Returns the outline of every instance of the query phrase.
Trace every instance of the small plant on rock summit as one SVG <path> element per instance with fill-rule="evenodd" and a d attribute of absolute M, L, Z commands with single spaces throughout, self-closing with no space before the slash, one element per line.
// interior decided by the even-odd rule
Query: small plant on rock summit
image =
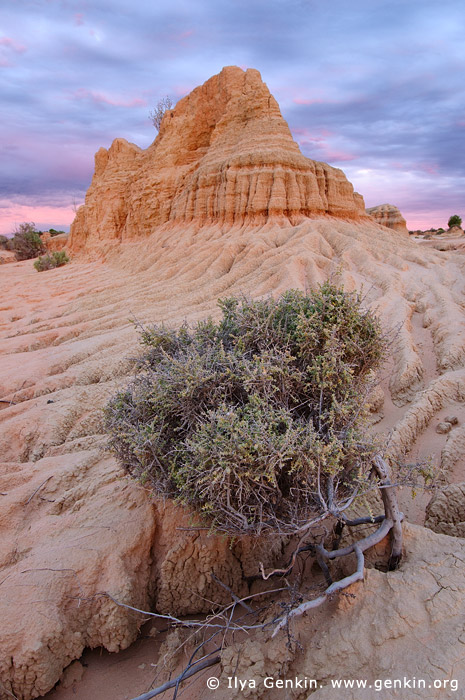
<path fill-rule="evenodd" d="M 168 96 L 166 96 L 159 101 L 156 106 L 149 114 L 149 118 L 158 132 L 160 129 L 161 123 L 166 112 L 172 109 L 174 105 L 172 99 Z"/>

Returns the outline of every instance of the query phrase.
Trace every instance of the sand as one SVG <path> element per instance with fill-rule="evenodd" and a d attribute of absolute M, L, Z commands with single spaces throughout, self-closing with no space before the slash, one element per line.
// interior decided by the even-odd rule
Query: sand
<path fill-rule="evenodd" d="M 29 260 L 0 267 L 0 397 L 1 501 L 9 515 L 0 522 L 4 531 L 0 577 L 8 593 L 3 615 L 4 627 L 14 633 L 14 618 L 28 619 L 18 632 L 18 644 L 30 650 L 46 626 L 43 609 L 33 603 L 45 585 L 57 600 L 57 615 L 63 615 L 63 602 L 70 591 L 52 575 L 43 580 L 35 577 L 33 588 L 17 588 L 27 569 L 38 568 L 47 550 L 70 568 L 94 571 L 85 582 L 87 592 L 94 592 L 122 577 L 127 597 L 148 605 L 150 570 L 131 575 L 131 567 L 139 567 L 154 543 L 149 529 L 158 527 L 155 518 L 136 547 L 134 543 L 148 517 L 145 496 L 125 480 L 125 498 L 117 496 L 124 475 L 113 459 L 101 451 L 105 439 L 101 410 L 115 390 L 129 380 L 133 358 L 139 353 L 137 325 L 153 322 L 176 325 L 218 313 L 216 299 L 232 294 L 275 295 L 290 287 L 307 288 L 330 278 L 340 280 L 348 290 L 364 289 L 366 304 L 376 310 L 393 340 L 389 361 L 380 379 L 385 399 L 374 417 L 373 430 L 384 433 L 393 457 L 406 460 L 432 458 L 435 465 L 445 467 L 445 482 L 465 482 L 465 460 L 461 452 L 461 432 L 465 422 L 465 294 L 463 278 L 465 259 L 461 251 L 440 252 L 373 224 L 327 218 L 309 219 L 298 226 L 267 226 L 223 230 L 219 227 L 162 229 L 152 238 L 116 249 L 104 262 L 87 262 L 77 259 L 62 268 L 37 274 Z M 146 690 L 152 679 L 158 640 L 142 636 L 118 656 L 102 650 L 85 651 L 82 680 L 44 695 L 55 700 L 82 698 L 124 700 Z M 62 653 L 67 643 L 55 624 L 49 643 L 58 666 L 52 672 L 29 669 L 28 692 L 35 693 L 58 680 L 62 668 L 81 655 L 80 647 L 105 645 L 116 650 L 127 646 L 137 637 L 137 624 L 126 615 L 114 622 L 107 608 L 102 608 L 101 628 L 90 633 L 79 626 L 77 611 L 61 619 L 61 625 L 72 623 L 81 641 Z M 71 517 L 80 529 L 93 524 L 104 499 L 110 499 L 108 517 L 124 518 L 129 498 L 134 532 L 126 537 L 122 529 L 114 561 L 111 552 L 105 566 L 89 564 L 93 555 L 69 540 L 64 527 L 55 537 L 51 518 L 60 502 L 60 518 Z M 408 521 L 423 526 L 429 494 L 419 494 L 413 502 L 406 488 L 400 498 Z M 459 422 L 447 435 L 435 433 L 437 422 L 453 413 Z M 200 680 L 180 697 L 202 697 Z M 133 563 L 127 568 L 116 568 L 117 556 Z M 44 651 L 39 664 L 50 664 Z M 83 474 L 78 491 L 75 478 Z M 95 511 L 87 506 L 92 495 Z"/>

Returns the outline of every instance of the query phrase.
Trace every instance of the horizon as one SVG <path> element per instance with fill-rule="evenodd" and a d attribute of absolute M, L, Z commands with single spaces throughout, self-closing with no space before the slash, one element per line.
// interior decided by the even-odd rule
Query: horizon
<path fill-rule="evenodd" d="M 341 0 L 325 5 L 313 0 L 238 1 L 233 8 L 224 0 L 214 4 L 201 0 L 194 7 L 185 0 L 135 3 L 129 10 L 122 0 L 95 0 L 91 7 L 85 0 L 27 0 L 3 9 L 0 27 L 1 112 L 0 141 L 3 168 L 0 173 L 0 234 L 12 233 L 19 223 L 32 220 L 39 230 L 53 228 L 67 230 L 92 180 L 95 152 L 120 136 L 146 149 L 157 135 L 147 115 L 166 94 L 175 102 L 227 65 L 258 69 L 278 104 L 303 155 L 341 169 L 369 207 L 389 203 L 399 208 L 410 230 L 445 227 L 451 214 L 464 215 L 464 100 L 462 36 L 465 8 L 456 0 L 446 0 L 439 6 L 431 0 L 406 4 L 401 0 L 381 0 L 374 9 L 369 0 L 357 0 L 349 6 Z"/>

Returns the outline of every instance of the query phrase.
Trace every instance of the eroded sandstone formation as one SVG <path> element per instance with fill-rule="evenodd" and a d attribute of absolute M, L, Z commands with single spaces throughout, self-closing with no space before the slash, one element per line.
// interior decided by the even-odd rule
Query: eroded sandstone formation
<path fill-rule="evenodd" d="M 378 224 L 370 217 L 356 219 L 357 199 L 340 172 L 301 157 L 273 100 L 255 73 L 231 69 L 212 80 L 225 83 L 224 92 L 203 85 L 167 114 L 157 141 L 145 152 L 120 140 L 98 154 L 95 179 L 73 228 L 74 250 L 103 251 L 126 237 L 132 241 L 103 262 L 88 262 L 76 255 L 69 265 L 38 275 L 28 261 L 3 266 L 0 278 L 0 504 L 0 698 L 32 699 L 52 688 L 66 665 L 79 657 L 84 646 L 121 650 L 134 639 L 143 617 L 115 604 L 106 594 L 127 605 L 183 614 L 206 612 L 212 599 L 224 604 L 228 591 L 212 584 L 211 570 L 238 594 L 260 560 L 270 566 L 280 548 L 253 549 L 240 542 L 230 548 L 220 539 L 184 530 L 190 521 L 171 504 L 156 507 L 142 485 L 127 478 L 119 464 L 104 451 L 102 408 L 115 391 L 131 380 L 132 359 L 139 354 L 138 334 L 131 320 L 175 326 L 216 314 L 218 297 L 245 294 L 253 297 L 313 286 L 337 275 L 347 290 L 364 289 L 366 304 L 379 315 L 383 328 L 394 332 L 375 407 L 386 415 L 375 427 L 388 439 L 390 454 L 400 458 L 414 448 L 413 462 L 440 453 L 443 468 L 464 474 L 465 374 L 465 256 L 431 249 Z M 274 660 L 325 683 L 334 676 L 392 678 L 393 668 L 437 679 L 439 666 L 448 677 L 459 667 L 463 629 L 460 618 L 463 541 L 407 526 L 405 559 L 400 569 L 387 575 L 375 569 L 366 570 L 366 581 L 304 620 L 297 631 L 306 654 L 295 661 L 286 653 L 286 635 L 274 646 L 255 645 L 256 671 L 274 672 Z M 238 226 L 254 201 L 249 189 L 242 199 L 233 185 L 231 199 L 209 199 L 208 186 L 235 171 L 235 182 L 259 182 L 261 170 L 286 183 L 285 162 L 306 163 L 309 184 L 318 167 L 335 176 L 334 185 L 315 189 L 321 201 L 338 202 L 345 213 L 339 217 L 315 216 L 292 226 L 283 204 L 261 227 Z M 458 493 L 452 521 L 446 508 L 436 516 L 442 531 L 459 533 L 463 516 Z M 257 162 L 223 171 L 220 164 L 244 157 L 246 138 L 257 145 Z M 457 414 L 458 422 L 446 436 L 435 433 L 436 423 Z M 281 160 L 261 163 L 272 135 Z M 228 153 L 214 145 L 228 142 L 236 132 L 237 140 Z M 154 232 L 148 242 L 144 235 L 135 240 L 141 216 L 141 234 Z M 346 199 L 337 194 L 337 182 L 345 184 Z M 201 104 L 215 93 L 216 97 L 206 110 Z M 330 698 L 329 691 L 322 687 L 317 697 Z M 133 172 L 144 177 L 131 185 Z M 235 225 L 226 227 L 228 210 Z M 257 203 L 257 219 L 266 215 Z M 199 225 L 222 211 L 209 225 Z M 434 448 L 422 439 L 434 437 Z"/>
<path fill-rule="evenodd" d="M 465 666 L 463 662 L 463 606 L 465 602 L 463 583 L 463 558 L 465 554 L 465 540 L 436 534 L 417 526 L 405 524 L 405 559 L 398 570 L 387 574 L 370 567 L 365 573 L 365 581 L 352 585 L 349 595 L 337 598 L 323 610 L 298 620 L 292 628 L 293 640 L 302 644 L 300 653 L 291 653 L 285 640 L 271 639 L 268 633 L 229 647 L 222 655 L 222 684 L 214 696 L 219 700 L 247 697 L 252 699 L 280 700 L 286 693 L 279 686 L 267 691 L 264 678 L 315 679 L 318 685 L 295 696 L 309 700 L 362 700 L 375 700 L 379 697 L 394 698 L 401 700 L 453 700 L 465 682 Z M 235 689 L 227 690 L 229 676 L 234 675 L 246 682 L 254 680 L 257 687 L 245 693 Z M 342 680 L 365 679 L 369 687 L 363 691 L 347 687 L 342 693 L 331 682 Z M 394 679 L 401 679 L 401 684 L 394 685 Z"/>
<path fill-rule="evenodd" d="M 71 229 L 70 252 L 106 250 L 111 243 L 149 235 L 162 225 L 193 222 L 197 227 L 214 222 L 229 227 L 246 223 L 261 224 L 271 220 L 283 220 L 295 224 L 310 215 L 329 215 L 347 218 L 359 218 L 365 215 L 363 198 L 355 192 L 341 170 L 303 156 L 279 110 L 279 106 L 256 70 L 227 67 L 192 92 L 164 115 L 158 137 L 148 149 L 143 150 L 123 139 L 116 139 L 108 151 L 102 147 L 96 155 L 94 176 L 84 206 L 80 208 Z"/>
<path fill-rule="evenodd" d="M 0 310 L 0 496 L 4 517 L 0 517 L 0 611 L 0 683 L 20 699 L 28 700 L 51 689 L 66 665 L 80 656 L 83 647 L 103 645 L 111 651 L 128 645 L 136 636 L 139 619 L 97 594 L 105 592 L 130 605 L 186 614 L 200 611 L 207 598 L 225 600 L 222 590 L 213 586 L 209 572 L 215 562 L 217 576 L 240 593 L 253 564 L 264 558 L 263 553 L 226 548 L 224 543 L 176 530 L 182 518 L 171 510 L 155 510 L 148 494 L 100 449 L 105 439 L 101 409 L 118 388 L 131 380 L 131 359 L 139 355 L 138 334 L 130 320 L 131 314 L 143 324 L 161 322 L 175 326 L 217 313 L 217 299 L 233 294 L 264 295 L 315 285 L 338 272 L 345 289 L 368 288 L 367 303 L 379 314 L 383 327 L 396 329 L 391 362 L 383 387 L 387 427 L 395 427 L 390 440 L 390 452 L 404 455 L 430 427 L 448 469 L 460 469 L 465 405 L 465 324 L 463 282 L 465 258 L 426 248 L 367 219 L 361 222 L 326 219 L 307 220 L 297 226 L 233 229 L 215 237 L 215 228 L 203 227 L 193 236 L 188 226 L 156 233 L 150 238 L 124 247 L 107 262 L 82 262 L 77 256 L 69 265 L 38 275 L 29 261 L 4 266 L 0 280 L 2 303 Z M 438 435 L 433 427 L 452 413 L 460 420 L 446 436 Z M 416 600 L 416 591 L 407 584 L 406 600 Z"/>
<path fill-rule="evenodd" d="M 12 251 L 0 249 L 0 265 L 3 264 L 16 262 L 16 256 L 14 252 Z"/>
<path fill-rule="evenodd" d="M 366 213 L 375 219 L 376 222 L 391 229 L 407 235 L 409 234 L 406 222 L 400 211 L 396 206 L 389 204 L 384 204 L 366 209 Z"/>
<path fill-rule="evenodd" d="M 462 538 L 465 538 L 465 483 L 459 483 L 457 484 L 451 484 L 439 490 L 433 497 L 427 507 L 425 525 L 429 528 L 436 532 Z"/>
<path fill-rule="evenodd" d="M 57 235 L 52 236 L 49 232 L 45 232 L 42 236 L 42 241 L 45 246 L 48 253 L 59 251 L 63 250 L 66 246 L 69 238 L 69 234 L 65 233 L 61 233 Z"/>
<path fill-rule="evenodd" d="M 462 236 L 464 235 L 464 231 L 462 227 L 460 226 L 456 225 L 451 227 L 447 230 L 447 234 L 455 236 Z"/>

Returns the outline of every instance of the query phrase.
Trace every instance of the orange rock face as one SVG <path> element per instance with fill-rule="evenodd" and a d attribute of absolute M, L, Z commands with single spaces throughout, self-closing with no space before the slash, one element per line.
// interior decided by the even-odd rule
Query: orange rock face
<path fill-rule="evenodd" d="M 365 217 L 363 198 L 355 192 L 342 171 L 303 156 L 280 112 L 278 105 L 256 70 L 227 67 L 180 101 L 175 108 L 165 113 L 158 136 L 149 149 L 143 150 L 123 139 L 116 139 L 109 150 L 101 148 L 96 155 L 94 176 L 84 206 L 80 208 L 71 228 L 70 252 L 104 250 L 110 243 L 152 234 L 156 228 L 166 224 L 193 222 L 198 227 L 214 222 L 229 227 L 248 223 L 262 225 L 271 219 L 297 223 L 309 215 L 329 215 L 346 218 Z"/>
<path fill-rule="evenodd" d="M 383 204 L 367 209 L 366 213 L 373 217 L 377 223 L 386 227 L 404 234 L 409 235 L 406 221 L 403 217 L 399 209 L 393 205 L 389 204 Z"/>
<path fill-rule="evenodd" d="M 0 249 L 0 265 L 3 264 L 15 262 L 17 261 L 15 253 L 12 251 L 4 250 Z"/>
<path fill-rule="evenodd" d="M 46 248 L 48 253 L 63 250 L 66 246 L 69 238 L 68 234 L 64 233 L 59 234 L 52 237 L 49 232 L 45 232 L 42 236 L 42 241 Z"/>
<path fill-rule="evenodd" d="M 230 548 L 224 539 L 178 529 L 193 523 L 172 504 L 156 506 L 140 483 L 126 477 L 119 464 L 104 451 L 106 440 L 102 409 L 112 395 L 131 379 L 140 343 L 131 316 L 143 326 L 155 322 L 174 327 L 218 314 L 217 299 L 232 295 L 265 296 L 293 288 L 307 289 L 337 275 L 348 291 L 363 288 L 367 305 L 379 315 L 383 329 L 398 329 L 376 402 L 386 416 L 374 427 L 389 437 L 390 454 L 401 460 L 410 449 L 416 461 L 437 454 L 446 473 L 464 475 L 465 377 L 465 255 L 438 251 L 366 219 L 360 222 L 329 218 L 308 219 L 298 225 L 233 228 L 216 237 L 214 227 L 205 226 L 192 235 L 191 225 L 163 231 L 121 247 L 104 261 L 88 262 L 73 256 L 70 264 L 38 274 L 29 260 L 0 267 L 0 700 L 32 700 L 53 687 L 70 661 L 80 658 L 84 647 L 125 648 L 135 639 L 142 617 L 113 603 L 103 592 L 130 606 L 187 615 L 210 611 L 210 601 L 230 601 L 229 591 L 212 584 L 211 571 L 239 596 L 244 590 L 243 578 L 255 575 L 260 560 L 268 571 L 280 562 L 273 549 L 277 538 L 249 551 L 241 541 Z M 436 679 L 439 663 L 446 678 L 457 678 L 461 660 L 465 596 L 461 592 L 465 542 L 420 530 L 406 541 L 406 561 L 396 573 L 368 569 L 366 583 L 357 583 L 356 598 L 341 597 L 338 617 L 326 608 L 297 631 L 307 655 L 297 655 L 293 675 L 333 678 L 335 657 L 343 660 L 338 671 L 341 678 L 389 678 L 391 668 Z M 437 422 L 453 414 L 460 420 L 446 436 L 434 431 Z M 67 698 L 103 700 L 95 691 L 69 690 Z M 413 501 L 404 490 L 402 509 L 408 518 L 422 496 Z M 114 700 L 124 695 L 113 688 L 113 675 L 101 684 Z M 224 682 L 214 700 L 234 697 Z M 437 639 L 438 656 L 432 656 L 427 639 Z M 450 521 L 459 522 L 459 509 L 450 508 Z M 271 658 L 260 667 L 274 674 Z M 137 680 L 132 695 L 147 688 Z M 258 639 L 256 673 L 261 663 Z M 380 643 L 390 658 L 379 656 Z M 438 575 L 445 592 L 437 593 Z M 276 652 L 273 663 L 283 658 Z"/>

